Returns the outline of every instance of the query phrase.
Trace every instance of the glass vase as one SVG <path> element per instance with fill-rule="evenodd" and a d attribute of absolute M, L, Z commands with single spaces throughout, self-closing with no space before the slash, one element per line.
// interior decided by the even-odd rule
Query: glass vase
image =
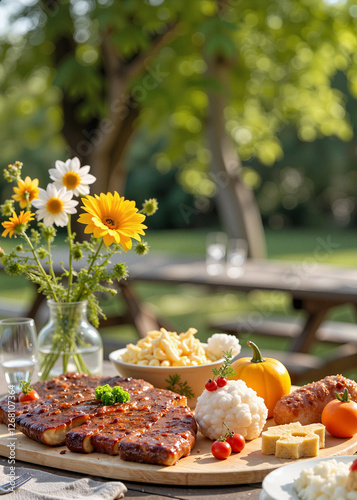
<path fill-rule="evenodd" d="M 65 303 L 48 300 L 48 304 L 50 315 L 49 322 L 40 330 L 38 338 L 39 366 L 39 375 L 42 380 L 54 377 L 67 372 L 78 372 L 96 375 L 102 374 L 103 354 L 102 340 L 98 331 L 87 321 L 87 301 Z"/>

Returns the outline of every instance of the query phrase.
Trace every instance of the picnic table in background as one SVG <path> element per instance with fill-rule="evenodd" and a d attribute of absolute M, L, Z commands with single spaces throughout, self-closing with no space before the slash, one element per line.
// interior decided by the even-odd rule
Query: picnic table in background
<path fill-rule="evenodd" d="M 245 265 L 244 274 L 237 278 L 230 278 L 224 272 L 216 276 L 211 276 L 207 273 L 205 261 L 199 258 L 176 258 L 158 254 L 150 254 L 143 257 L 120 254 L 117 259 L 126 263 L 129 269 L 129 278 L 117 285 L 121 293 L 116 296 L 126 304 L 126 311 L 120 315 L 114 315 L 103 322 L 100 326 L 111 326 L 129 322 L 134 325 L 140 337 L 145 336 L 149 330 L 170 326 L 167 321 L 153 313 L 147 305 L 142 303 L 135 292 L 134 283 L 138 281 L 171 284 L 187 284 L 201 286 L 211 291 L 226 289 L 233 291 L 249 293 L 254 290 L 276 291 L 289 293 L 294 308 L 305 313 L 301 322 L 295 318 L 274 318 L 268 314 L 257 321 L 248 316 L 209 325 L 212 329 L 236 334 L 250 332 L 291 339 L 288 352 L 263 352 L 267 356 L 276 357 L 284 363 L 291 374 L 293 383 L 297 383 L 301 380 L 311 378 L 317 379 L 329 374 L 353 368 L 357 365 L 357 326 L 341 322 L 325 322 L 326 314 L 333 308 L 346 304 L 352 304 L 357 308 L 357 270 L 311 262 L 297 262 L 248 259 Z M 310 353 L 316 341 L 330 342 L 336 345 L 329 358 L 323 359 Z M 37 294 L 25 316 L 35 317 L 44 299 L 41 294 Z"/>
<path fill-rule="evenodd" d="M 230 321 L 209 324 L 216 331 L 225 331 L 237 335 L 248 332 L 289 338 L 291 343 L 288 352 L 263 352 L 268 357 L 277 357 L 286 365 L 292 377 L 293 384 L 308 378 L 317 379 L 329 374 L 355 368 L 357 364 L 357 325 L 340 322 L 325 322 L 326 315 L 333 308 L 346 304 L 357 306 L 357 270 L 353 269 L 321 264 L 314 262 L 297 262 L 250 259 L 246 262 L 243 275 L 237 278 L 231 278 L 224 272 L 215 276 L 208 275 L 204 261 L 200 259 L 179 259 L 153 257 L 148 267 L 140 263 L 131 266 L 130 279 L 175 284 L 187 284 L 203 286 L 211 290 L 219 290 L 223 289 L 248 293 L 257 290 L 286 292 L 291 298 L 292 306 L 297 310 L 302 310 L 304 317 L 301 322 L 293 318 L 278 320 L 268 314 L 257 321 L 247 318 L 235 318 Z M 317 340 L 332 343 L 337 346 L 325 360 L 311 354 L 311 350 Z"/>

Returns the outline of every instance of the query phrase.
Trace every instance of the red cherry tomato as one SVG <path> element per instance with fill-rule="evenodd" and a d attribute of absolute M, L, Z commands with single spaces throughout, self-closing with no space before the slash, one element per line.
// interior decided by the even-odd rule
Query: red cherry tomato
<path fill-rule="evenodd" d="M 223 377 L 220 377 L 216 379 L 217 386 L 220 387 L 224 387 L 228 383 L 227 379 Z"/>
<path fill-rule="evenodd" d="M 208 391 L 213 391 L 217 390 L 217 382 L 214 380 L 210 379 L 206 382 L 205 387 Z"/>
<path fill-rule="evenodd" d="M 349 470 L 352 471 L 356 471 L 357 469 L 357 459 L 355 459 L 351 465 Z"/>
<path fill-rule="evenodd" d="M 211 451 L 212 453 L 215 458 L 223 460 L 228 458 L 230 455 L 232 450 L 230 444 L 226 441 L 216 441 L 212 444 Z"/>
<path fill-rule="evenodd" d="M 244 449 L 245 445 L 245 440 L 243 436 L 241 434 L 237 433 L 233 433 L 233 436 L 228 436 L 226 437 L 226 441 L 228 442 L 231 447 L 232 451 L 238 453 L 242 451 Z"/>
<path fill-rule="evenodd" d="M 22 392 L 19 396 L 19 402 L 24 402 L 31 401 L 39 399 L 40 396 L 39 395 L 36 391 L 32 389 L 31 391 L 26 394 Z"/>

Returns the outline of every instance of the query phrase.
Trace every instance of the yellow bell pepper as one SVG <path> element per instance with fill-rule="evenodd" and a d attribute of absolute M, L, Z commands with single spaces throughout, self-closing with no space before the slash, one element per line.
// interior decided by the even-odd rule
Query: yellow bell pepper
<path fill-rule="evenodd" d="M 263 358 L 257 345 L 248 340 L 248 345 L 253 349 L 253 358 L 245 357 L 234 361 L 231 365 L 236 374 L 229 378 L 235 380 L 239 379 L 244 381 L 246 385 L 256 391 L 257 395 L 263 398 L 268 410 L 268 418 L 272 417 L 274 408 L 277 401 L 282 397 L 290 392 L 291 388 L 291 381 L 290 376 L 285 366 L 278 360 L 271 358 Z"/>

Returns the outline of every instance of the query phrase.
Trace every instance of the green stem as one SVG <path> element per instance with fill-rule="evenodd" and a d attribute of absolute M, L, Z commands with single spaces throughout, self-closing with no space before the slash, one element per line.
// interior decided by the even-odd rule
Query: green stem
<path fill-rule="evenodd" d="M 51 370 L 54 365 L 59 357 L 61 353 L 61 350 L 56 350 L 58 351 L 52 350 L 55 352 L 52 352 L 46 355 L 44 360 L 41 364 L 40 368 L 41 374 L 41 378 L 42 380 L 46 380 L 49 376 Z"/>
<path fill-rule="evenodd" d="M 63 353 L 62 358 L 62 372 L 65 373 L 67 372 L 67 368 L 69 359 L 69 355 L 65 353 Z"/>
<path fill-rule="evenodd" d="M 72 258 L 73 248 L 73 244 L 71 228 L 71 219 L 68 215 L 68 221 L 67 228 L 69 243 L 69 267 L 68 284 L 67 301 L 70 302 L 70 292 L 72 285 L 73 279 Z"/>
<path fill-rule="evenodd" d="M 90 374 L 90 372 L 88 368 L 84 362 L 81 354 L 75 354 L 72 356 L 75 363 L 79 372 L 82 373 Z"/>
<path fill-rule="evenodd" d="M 98 246 L 97 250 L 93 256 L 88 269 L 88 274 L 90 273 L 93 266 L 98 256 L 102 246 L 104 242 L 102 238 L 100 242 L 98 245 Z"/>
<path fill-rule="evenodd" d="M 54 300 L 57 301 L 57 297 L 55 292 L 53 289 L 52 284 L 50 278 L 45 271 L 36 253 L 35 249 L 32 244 L 31 241 L 25 232 L 22 233 L 22 234 L 26 240 L 29 246 L 34 257 L 36 263 L 41 273 L 45 279 L 52 293 Z"/>
<path fill-rule="evenodd" d="M 51 275 L 53 280 L 55 281 L 56 279 L 53 267 L 53 263 L 51 249 L 51 244 L 49 239 L 48 238 L 47 245 L 49 257 L 48 259 L 49 271 Z"/>
<path fill-rule="evenodd" d="M 247 345 L 252 348 L 253 352 L 253 357 L 250 362 L 257 363 L 265 362 L 265 360 L 262 356 L 260 351 L 257 345 L 251 341 L 249 341 L 248 340 Z"/>
<path fill-rule="evenodd" d="M 336 397 L 340 402 L 345 403 L 349 403 L 350 401 L 348 389 L 345 386 L 344 393 L 342 395 L 336 392 L 335 393 Z"/>
<path fill-rule="evenodd" d="M 62 372 L 66 374 L 70 359 L 72 359 L 78 371 L 83 373 L 90 374 L 89 370 L 83 359 L 82 354 L 78 353 L 78 349 L 85 344 L 77 333 L 77 328 L 80 322 L 80 319 L 74 306 L 69 311 L 58 309 L 56 316 L 56 327 L 51 346 L 50 352 L 46 354 L 42 360 L 40 369 L 42 381 L 46 379 L 50 376 L 51 371 L 59 358 L 62 357 Z M 58 302 L 58 308 L 61 308 L 61 304 Z"/>
<path fill-rule="evenodd" d="M 89 275 L 96 260 L 98 256 L 102 246 L 104 242 L 103 243 L 103 238 L 98 245 L 97 251 L 96 251 L 91 260 L 90 264 L 88 268 L 87 273 Z M 82 285 L 77 296 L 76 301 L 80 301 L 82 298 L 82 293 L 84 289 L 84 286 Z"/>
<path fill-rule="evenodd" d="M 234 434 L 230 429 L 226 423 L 227 422 L 223 422 L 223 423 L 227 430 L 225 437 L 233 437 Z"/>

